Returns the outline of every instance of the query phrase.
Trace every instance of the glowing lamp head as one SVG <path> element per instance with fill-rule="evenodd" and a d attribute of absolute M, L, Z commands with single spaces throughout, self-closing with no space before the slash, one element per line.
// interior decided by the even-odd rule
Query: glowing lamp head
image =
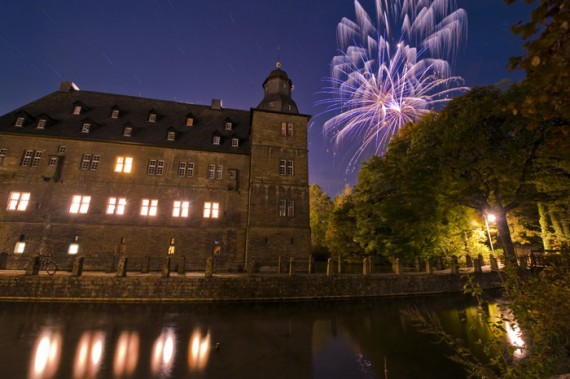
<path fill-rule="evenodd" d="M 493 214 L 487 214 L 487 216 L 486 216 L 488 221 L 492 223 L 496 221 L 496 216 Z"/>

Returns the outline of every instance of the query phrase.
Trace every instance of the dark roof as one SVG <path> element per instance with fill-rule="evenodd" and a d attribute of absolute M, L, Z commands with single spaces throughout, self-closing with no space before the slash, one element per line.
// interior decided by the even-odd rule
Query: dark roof
<path fill-rule="evenodd" d="M 250 146 L 250 111 L 230 109 L 213 109 L 209 106 L 86 91 L 57 91 L 6 114 L 0 117 L 0 133 L 13 133 L 53 137 L 105 141 L 116 141 L 155 146 L 173 147 L 186 149 L 249 154 Z M 36 129 L 36 121 L 40 115 L 48 115 L 52 120 L 50 127 L 45 129 Z M 24 111 L 32 118 L 21 127 L 15 127 L 16 117 Z M 81 133 L 82 125 L 86 119 L 91 120 L 94 125 L 90 133 Z M 78 115 L 73 114 L 74 104 L 80 102 L 87 110 Z M 230 136 L 238 135 L 241 142 L 239 147 L 232 147 Z M 216 131 L 222 137 L 219 145 L 212 145 L 212 136 Z M 133 127 L 132 137 L 123 136 L 124 126 Z M 152 109 L 157 114 L 156 123 L 148 122 L 149 113 Z M 172 130 L 176 131 L 176 141 L 168 141 L 167 133 Z M 186 117 L 191 113 L 194 119 L 193 126 L 186 126 Z M 118 118 L 111 118 L 112 108 L 121 110 Z M 225 130 L 225 123 L 228 118 L 232 121 L 232 130 Z"/>

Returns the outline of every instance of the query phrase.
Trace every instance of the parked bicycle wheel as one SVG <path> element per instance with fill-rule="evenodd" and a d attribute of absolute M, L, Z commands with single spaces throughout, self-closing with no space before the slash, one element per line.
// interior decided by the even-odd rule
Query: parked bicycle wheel
<path fill-rule="evenodd" d="M 48 261 L 45 265 L 46 272 L 50 275 L 54 275 L 56 273 L 57 269 L 57 267 L 56 263 L 52 261 Z"/>

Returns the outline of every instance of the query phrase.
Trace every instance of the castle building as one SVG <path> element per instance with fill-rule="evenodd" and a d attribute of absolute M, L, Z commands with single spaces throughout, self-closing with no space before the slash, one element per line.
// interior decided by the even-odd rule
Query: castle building
<path fill-rule="evenodd" d="M 264 96 L 258 106 L 249 110 L 225 109 L 220 100 L 213 100 L 209 106 L 79 90 L 75 83 L 63 82 L 59 90 L 0 117 L 0 251 L 7 263 L 27 260 L 31 255 L 50 254 L 61 263 L 78 255 L 85 257 L 85 262 L 102 262 L 125 253 L 130 259 L 147 258 L 157 262 L 169 254 L 184 258 L 187 264 L 203 267 L 207 257 L 214 256 L 218 268 L 241 270 L 253 259 L 261 267 L 276 267 L 278 257 L 308 259 L 310 252 L 307 128 L 309 116 L 300 114 L 291 96 L 293 85 L 287 74 L 278 66 L 263 83 Z"/>

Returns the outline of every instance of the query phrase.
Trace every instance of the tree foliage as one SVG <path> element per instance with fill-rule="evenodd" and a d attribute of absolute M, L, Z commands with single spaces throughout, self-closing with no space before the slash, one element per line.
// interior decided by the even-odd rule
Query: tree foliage
<path fill-rule="evenodd" d="M 311 246 L 313 253 L 326 255 L 325 236 L 328 226 L 329 217 L 332 210 L 332 203 L 329 197 L 318 184 L 314 184 L 309 187 L 310 213 L 311 241 Z"/>
<path fill-rule="evenodd" d="M 333 202 L 333 208 L 328 221 L 328 228 L 325 235 L 325 243 L 332 256 L 347 258 L 358 257 L 363 255 L 363 250 L 355 239 L 356 233 L 356 220 L 354 214 L 354 203 L 351 189 L 347 185 L 343 193 L 336 196 Z"/>

